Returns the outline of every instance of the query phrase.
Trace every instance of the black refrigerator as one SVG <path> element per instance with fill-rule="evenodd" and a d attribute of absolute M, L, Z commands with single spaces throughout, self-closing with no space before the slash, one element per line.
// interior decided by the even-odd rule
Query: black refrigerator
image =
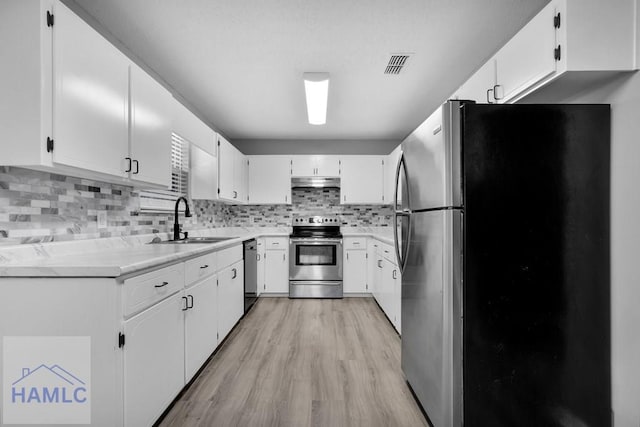
<path fill-rule="evenodd" d="M 610 343 L 610 109 L 609 105 L 495 105 L 449 100 L 403 141 L 396 179 L 396 250 L 402 269 L 402 367 L 411 388 L 434 427 L 465 426 L 585 426 L 602 427 L 611 426 Z"/>

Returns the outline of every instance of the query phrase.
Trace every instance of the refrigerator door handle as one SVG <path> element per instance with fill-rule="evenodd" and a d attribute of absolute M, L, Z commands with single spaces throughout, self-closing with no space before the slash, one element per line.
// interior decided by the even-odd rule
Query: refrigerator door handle
<path fill-rule="evenodd" d="M 395 185 L 393 206 L 394 206 L 393 228 L 394 232 L 394 246 L 400 270 L 403 274 L 406 264 L 406 258 L 409 247 L 409 237 L 411 226 L 411 210 L 407 208 L 399 209 L 398 202 L 398 196 L 401 171 L 404 176 L 404 185 L 406 189 L 406 206 L 410 206 L 410 198 L 406 167 L 404 159 L 404 154 L 401 155 L 396 168 Z M 407 235 L 402 235 L 402 244 L 403 248 L 400 248 L 398 236 L 398 230 L 397 221 L 398 217 L 403 218 L 407 218 L 408 222 L 407 231 Z M 405 230 L 402 226 L 400 230 Z"/>

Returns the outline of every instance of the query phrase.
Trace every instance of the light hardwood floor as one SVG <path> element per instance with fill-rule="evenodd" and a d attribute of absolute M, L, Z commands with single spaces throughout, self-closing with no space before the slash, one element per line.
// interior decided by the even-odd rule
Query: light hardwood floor
<path fill-rule="evenodd" d="M 372 298 L 347 298 L 340 300 L 312 300 L 280 298 L 262 298 L 235 329 L 197 378 L 179 399 L 160 425 L 165 426 L 325 426 L 329 427 L 346 426 L 428 426 L 404 380 L 400 365 L 400 339 Z"/>

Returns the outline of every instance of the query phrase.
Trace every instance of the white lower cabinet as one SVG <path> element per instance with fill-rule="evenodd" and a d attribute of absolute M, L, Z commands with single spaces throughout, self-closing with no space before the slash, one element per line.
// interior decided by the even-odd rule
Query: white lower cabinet
<path fill-rule="evenodd" d="M 343 293 L 363 293 L 368 292 L 367 277 L 367 237 L 345 237 L 343 241 L 344 252 L 343 259 Z"/>
<path fill-rule="evenodd" d="M 343 269 L 343 293 L 361 293 L 368 292 L 367 285 L 367 250 L 345 250 Z"/>
<path fill-rule="evenodd" d="M 218 328 L 218 341 L 221 342 L 227 335 L 244 313 L 244 274 L 243 261 L 241 260 L 222 270 L 218 274 L 218 311 L 219 315 Z"/>
<path fill-rule="evenodd" d="M 265 252 L 263 293 L 288 293 L 289 289 L 289 267 L 287 249 L 278 249 L 276 250 L 266 250 Z"/>
<path fill-rule="evenodd" d="M 185 383 L 189 382 L 218 345 L 218 281 L 217 276 L 213 275 L 198 282 L 190 288 L 185 289 L 186 304 L 188 308 L 185 312 L 184 326 L 185 332 Z"/>
<path fill-rule="evenodd" d="M 151 426 L 175 397 L 184 385 L 184 319 L 183 310 L 185 303 L 182 293 L 179 292 L 124 322 L 124 334 L 126 338 L 124 350 L 124 415 L 125 427 Z"/>

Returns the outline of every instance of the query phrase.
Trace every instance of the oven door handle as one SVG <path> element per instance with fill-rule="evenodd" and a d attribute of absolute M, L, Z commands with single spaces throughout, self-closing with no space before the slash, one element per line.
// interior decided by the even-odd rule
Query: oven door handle
<path fill-rule="evenodd" d="M 296 244 L 328 244 L 326 243 L 333 244 L 342 244 L 342 239 L 309 239 L 291 238 L 289 243 Z"/>

